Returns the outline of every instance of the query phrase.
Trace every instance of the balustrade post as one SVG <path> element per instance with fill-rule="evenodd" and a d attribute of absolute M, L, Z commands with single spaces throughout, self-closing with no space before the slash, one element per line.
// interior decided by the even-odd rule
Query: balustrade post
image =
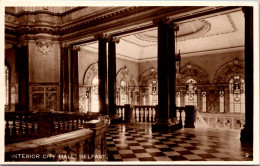
<path fill-rule="evenodd" d="M 5 133 L 8 138 L 10 135 L 9 121 L 10 120 L 6 120 L 6 124 Z"/>
<path fill-rule="evenodd" d="M 132 109 L 130 104 L 125 104 L 125 121 L 126 123 L 130 123 L 132 120 Z"/>
<path fill-rule="evenodd" d="M 93 150 L 91 150 L 90 155 L 91 156 L 96 155 L 105 156 L 107 155 L 107 151 L 103 151 L 106 149 L 106 142 L 102 142 L 102 138 L 104 138 L 106 130 L 107 130 L 108 125 L 105 121 L 105 119 L 99 120 L 99 119 L 97 120 L 92 120 L 87 122 L 83 124 L 84 128 L 87 128 L 92 130 L 93 131 L 92 144 Z M 94 160 L 95 158 L 91 159 Z"/>
<path fill-rule="evenodd" d="M 16 116 L 12 117 L 14 118 L 13 120 L 13 124 L 12 128 L 13 126 L 12 131 L 12 136 L 16 136 L 17 135 L 16 132 L 16 120 L 15 122 Z"/>
<path fill-rule="evenodd" d="M 195 120 L 195 107 L 193 106 L 186 106 L 185 109 L 186 116 L 185 121 L 185 126 L 183 127 L 188 128 L 195 128 L 195 124 L 194 126 Z"/>
<path fill-rule="evenodd" d="M 38 136 L 41 137 L 46 137 L 51 136 L 52 132 L 52 126 L 53 128 L 52 119 L 52 112 L 38 112 Z"/>

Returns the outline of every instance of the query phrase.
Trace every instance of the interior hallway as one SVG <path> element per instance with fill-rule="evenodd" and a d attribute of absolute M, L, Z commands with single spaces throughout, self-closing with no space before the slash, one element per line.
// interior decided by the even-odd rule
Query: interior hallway
<path fill-rule="evenodd" d="M 240 139 L 240 131 L 221 130 L 217 129 L 203 128 L 187 128 L 172 132 L 167 133 L 151 132 L 151 123 L 143 123 L 122 124 L 116 124 L 110 125 L 108 132 L 106 134 L 107 145 L 108 147 L 109 161 L 253 161 L 253 146 L 241 145 Z"/>

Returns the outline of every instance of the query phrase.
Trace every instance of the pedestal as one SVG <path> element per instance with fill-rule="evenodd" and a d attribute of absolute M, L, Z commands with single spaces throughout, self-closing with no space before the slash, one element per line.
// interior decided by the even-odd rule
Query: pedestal
<path fill-rule="evenodd" d="M 253 128 L 248 125 L 244 125 L 246 126 L 241 130 L 240 137 L 241 135 L 240 139 L 242 143 L 249 144 L 253 144 Z"/>

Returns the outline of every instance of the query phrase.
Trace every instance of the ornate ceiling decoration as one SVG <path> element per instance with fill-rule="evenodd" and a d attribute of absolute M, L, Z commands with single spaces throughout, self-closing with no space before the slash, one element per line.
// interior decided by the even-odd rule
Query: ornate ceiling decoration
<path fill-rule="evenodd" d="M 53 13 L 55 9 L 42 8 L 36 11 L 32 10 L 22 11 L 18 13 L 13 13 L 7 10 L 5 14 L 9 21 L 6 21 L 6 29 L 12 29 L 5 31 L 13 33 L 10 35 L 20 36 L 24 34 L 29 34 L 46 33 L 61 36 L 63 42 L 74 42 L 82 39 L 83 38 L 88 38 L 94 34 L 94 33 L 101 32 L 109 33 L 111 31 L 115 35 L 123 29 L 127 27 L 136 26 L 130 30 L 133 31 L 139 28 L 139 24 L 151 26 L 152 20 L 157 18 L 166 17 L 171 17 L 172 20 L 176 16 L 178 20 L 186 18 L 181 18 L 187 16 L 187 13 L 198 15 L 202 15 L 208 12 L 209 10 L 214 11 L 214 10 L 219 11 L 231 10 L 234 8 L 226 7 L 182 7 L 178 6 L 158 7 L 154 6 L 150 7 L 142 7 L 130 6 L 122 7 L 77 7 L 63 13 Z M 17 19 L 19 24 L 16 24 L 16 17 Z M 147 38 L 141 35 L 140 38 Z M 11 31 L 11 30 L 15 30 L 15 34 Z M 128 31 L 123 33 L 129 33 Z"/>
<path fill-rule="evenodd" d="M 211 29 L 211 25 L 208 21 L 202 20 L 198 20 L 192 22 L 180 24 L 180 30 L 177 34 L 177 41 L 182 41 L 189 40 L 195 38 L 197 38 L 204 35 Z M 157 44 L 157 29 L 156 29 L 142 33 L 133 35 L 139 40 L 142 41 L 142 44 L 138 43 L 125 39 L 124 40 L 129 42 L 130 43 L 135 44 L 142 47 L 146 47 L 153 46 Z"/>

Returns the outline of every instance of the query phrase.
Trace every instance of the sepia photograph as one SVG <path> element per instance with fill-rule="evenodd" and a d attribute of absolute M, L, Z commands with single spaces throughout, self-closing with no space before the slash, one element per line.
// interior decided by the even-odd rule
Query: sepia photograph
<path fill-rule="evenodd" d="M 259 22 L 258 3 L 253 1 L 232 3 L 224 2 L 213 3 L 207 2 L 131 2 L 57 2 L 17 2 L 2 2 L 1 20 L 3 32 L 1 36 L 1 87 L 1 130 L 0 163 L 7 164 L 149 164 L 259 164 Z"/>

